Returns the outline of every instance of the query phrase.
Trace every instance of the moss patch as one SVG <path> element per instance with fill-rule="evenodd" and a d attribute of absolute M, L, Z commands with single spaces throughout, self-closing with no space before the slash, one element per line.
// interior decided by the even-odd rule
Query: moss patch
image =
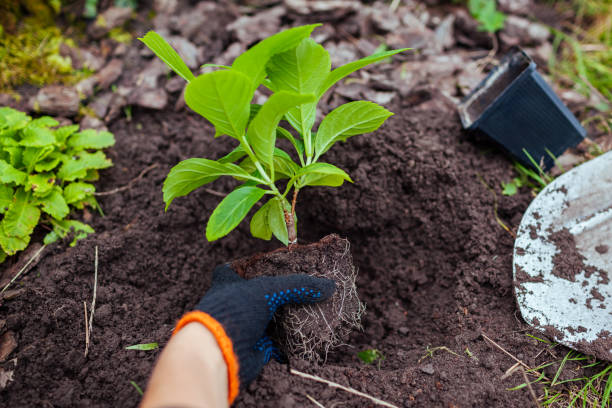
<path fill-rule="evenodd" d="M 60 55 L 60 45 L 65 44 L 71 46 L 75 45 L 72 39 L 65 37 L 55 22 L 59 8 L 56 1 L 10 0 L 0 5 L 0 92 L 10 91 L 14 87 L 26 83 L 41 86 L 53 83 L 72 84 L 89 75 L 90 71 L 73 69 L 71 58 Z"/>

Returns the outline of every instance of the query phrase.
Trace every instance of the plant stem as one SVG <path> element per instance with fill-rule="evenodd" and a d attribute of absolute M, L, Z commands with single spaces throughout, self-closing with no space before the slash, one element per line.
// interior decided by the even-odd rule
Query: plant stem
<path fill-rule="evenodd" d="M 298 193 L 300 189 L 294 188 L 293 199 L 292 198 L 291 210 L 290 212 L 286 210 L 284 212 L 286 225 L 287 227 L 289 244 L 297 244 L 297 233 L 295 225 L 295 207 Z"/>
<path fill-rule="evenodd" d="M 276 187 L 273 180 L 265 171 L 265 170 L 255 155 L 247 141 L 244 135 L 240 138 L 240 142 L 248 156 L 250 157 L 254 164 L 257 169 L 264 180 L 266 185 L 268 185 L 275 194 L 280 196 L 280 193 Z"/>
<path fill-rule="evenodd" d="M 310 164 L 312 160 L 312 147 L 311 132 L 312 131 L 308 130 L 304 132 L 303 131 L 303 136 L 304 146 L 306 157 L 306 165 Z"/>

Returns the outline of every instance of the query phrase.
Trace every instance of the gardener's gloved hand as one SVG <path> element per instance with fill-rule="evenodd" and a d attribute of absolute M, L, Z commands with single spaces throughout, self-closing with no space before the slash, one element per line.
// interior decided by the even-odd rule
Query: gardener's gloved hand
<path fill-rule="evenodd" d="M 211 288 L 198 304 L 195 311 L 187 313 L 176 326 L 175 333 L 188 323 L 198 322 L 204 325 L 214 334 L 228 367 L 229 401 L 230 405 L 237 395 L 240 387 L 245 387 L 256 378 L 265 364 L 273 357 L 279 357 L 278 351 L 265 335 L 265 330 L 278 307 L 287 304 L 307 304 L 327 300 L 335 290 L 335 283 L 329 279 L 312 277 L 307 275 L 293 275 L 273 277 L 262 277 L 246 280 L 238 276 L 227 263 L 215 268 Z"/>

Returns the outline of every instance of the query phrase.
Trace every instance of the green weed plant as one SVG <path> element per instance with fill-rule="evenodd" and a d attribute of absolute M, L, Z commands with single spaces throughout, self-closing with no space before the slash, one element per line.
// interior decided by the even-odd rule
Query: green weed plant
<path fill-rule="evenodd" d="M 34 119 L 24 113 L 8 107 L 1 107 L 0 115 L 0 264 L 7 257 L 25 249 L 28 245 L 35 227 L 40 224 L 49 231 L 44 238 L 44 244 L 50 244 L 74 232 L 72 245 L 94 231 L 90 226 L 68 217 L 73 210 L 82 210 L 87 206 L 100 209 L 95 197 L 95 186 L 89 182 L 99 179 L 98 171 L 111 166 L 113 162 L 100 150 L 115 145 L 114 136 L 108 131 L 80 130 L 78 125 L 57 127 L 59 123 L 53 118 L 46 116 Z"/>

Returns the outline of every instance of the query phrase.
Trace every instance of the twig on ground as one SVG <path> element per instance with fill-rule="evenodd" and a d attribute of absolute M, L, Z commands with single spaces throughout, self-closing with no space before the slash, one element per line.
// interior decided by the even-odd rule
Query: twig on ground
<path fill-rule="evenodd" d="M 97 196 L 103 196 L 115 194 L 126 190 L 132 188 L 133 184 L 139 181 L 151 170 L 157 167 L 159 163 L 155 163 L 143 169 L 137 177 L 133 179 L 124 186 L 116 188 L 112 190 L 104 192 L 95 192 L 94 195 Z"/>
<path fill-rule="evenodd" d="M 0 294 L 5 292 L 12 283 L 17 279 L 40 254 L 46 247 L 46 245 L 43 245 L 27 262 L 9 282 L 4 287 L 0 293 Z"/>
<path fill-rule="evenodd" d="M 537 397 L 531 383 L 527 377 L 527 373 L 518 361 L 511 367 L 507 370 L 501 378 L 502 380 L 507 378 L 517 371 L 520 371 L 531 396 L 536 408 L 540 407 Z"/>
<path fill-rule="evenodd" d="M 305 394 L 308 399 L 314 404 L 318 407 L 321 408 L 325 408 L 325 406 L 320 403 L 315 399 L 314 398 L 307 394 Z"/>
<path fill-rule="evenodd" d="M 304 378 L 314 380 L 314 381 L 326 384 L 331 387 L 338 388 L 350 393 L 366 398 L 370 400 L 375 404 L 387 407 L 394 408 L 400 408 L 395 405 L 389 403 L 367 394 L 363 393 L 352 388 L 348 387 L 342 385 L 322 378 L 317 376 L 305 373 L 299 371 L 294 369 L 290 369 L 290 373 Z"/>
<path fill-rule="evenodd" d="M 523 367 L 519 367 L 520 370 L 522 374 L 524 380 L 528 388 L 533 401 L 536 407 L 537 408 L 541 407 L 540 406 L 537 397 L 533 388 L 527 376 L 527 374 L 524 368 Z"/>
<path fill-rule="evenodd" d="M 526 364 L 516 357 L 507 351 L 497 343 L 491 339 L 483 332 L 481 332 L 481 336 L 501 351 L 510 357 L 515 361 L 524 367 L 529 370 L 531 370 L 531 368 Z"/>
<path fill-rule="evenodd" d="M 94 315 L 97 292 L 98 267 L 98 246 L 95 247 L 94 271 L 94 283 L 93 296 L 92 300 L 89 320 L 89 324 L 86 332 L 87 334 L 87 345 L 85 353 L 85 358 L 88 352 L 89 338 L 91 336 L 93 329 L 93 319 Z M 87 323 L 87 317 L 86 319 L 86 325 Z"/>
<path fill-rule="evenodd" d="M 83 301 L 84 308 L 84 312 L 85 332 L 85 349 L 84 356 L 87 357 L 88 353 L 90 339 L 89 334 L 90 334 L 89 330 L 87 314 L 87 310 L 86 301 Z"/>

